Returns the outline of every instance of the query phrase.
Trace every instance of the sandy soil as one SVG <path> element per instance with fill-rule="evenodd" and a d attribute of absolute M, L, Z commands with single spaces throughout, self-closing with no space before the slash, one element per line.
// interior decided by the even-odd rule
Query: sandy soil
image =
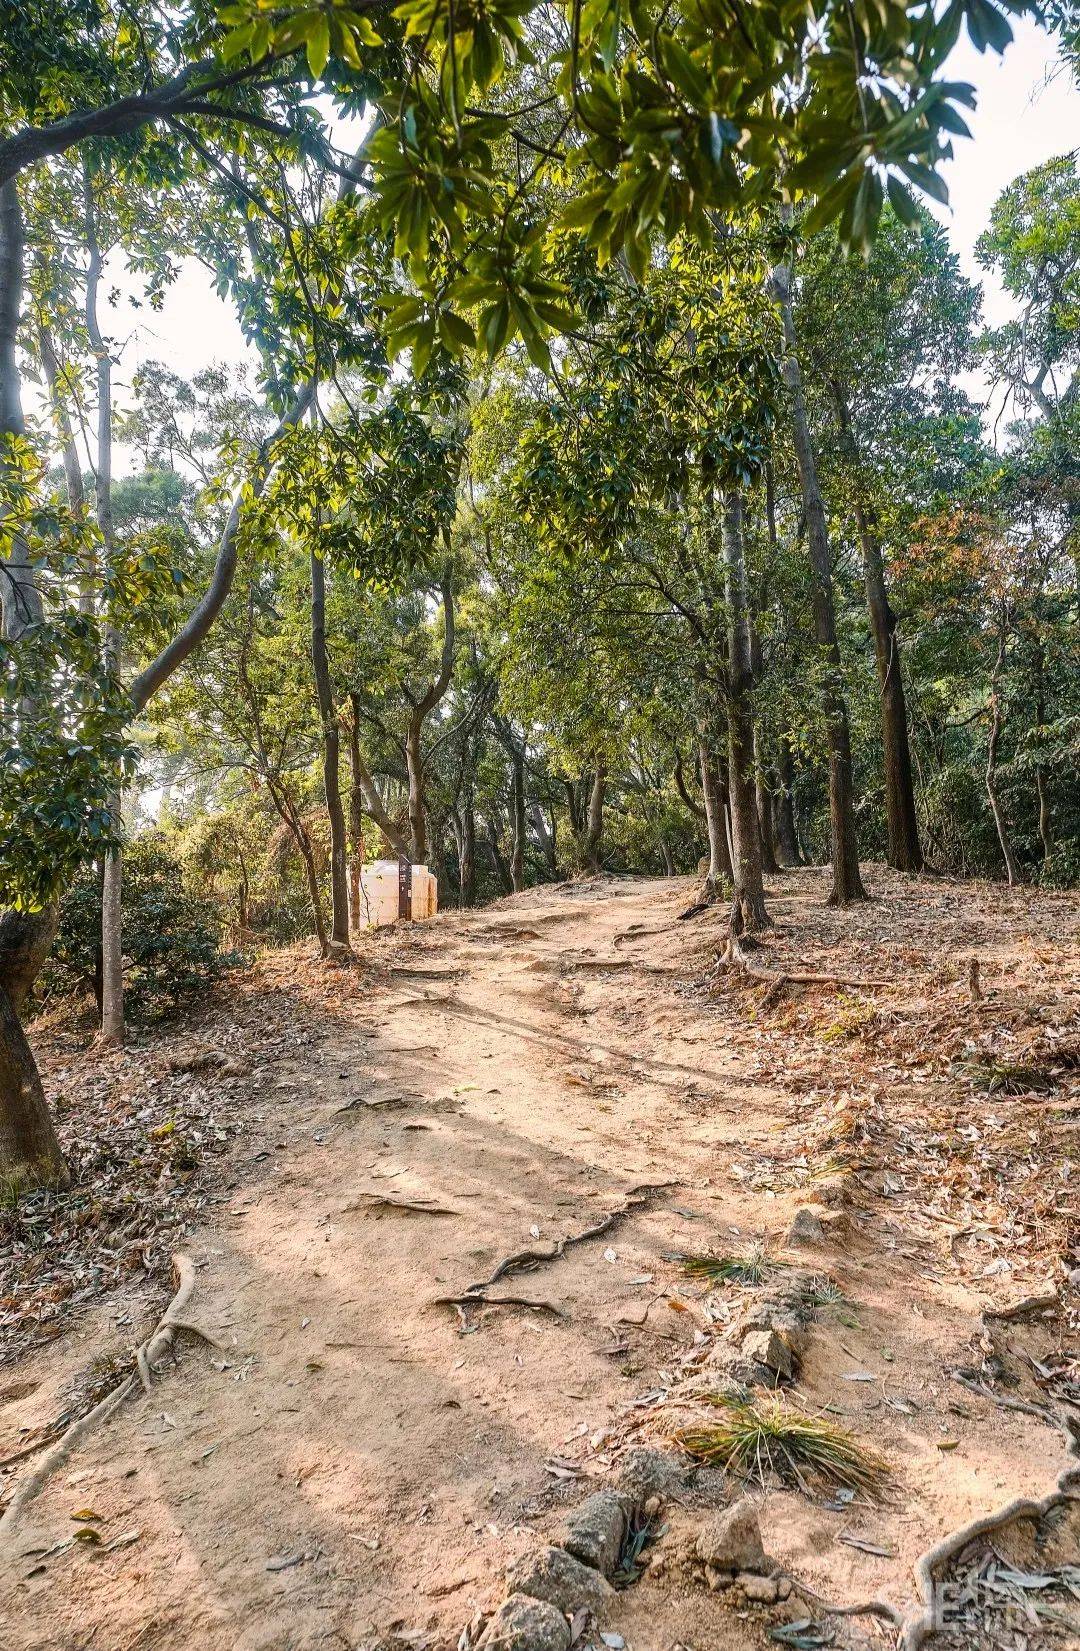
<path fill-rule="evenodd" d="M 1080 1263 L 1071 1159 L 1080 1112 L 1065 1040 L 1076 1035 L 1077 903 L 927 879 L 916 884 L 872 872 L 873 904 L 851 913 L 826 912 L 822 875 L 806 871 L 772 880 L 778 928 L 755 955 L 761 965 L 893 982 L 864 992 L 830 983 L 768 985 L 714 972 L 722 914 L 675 922 L 693 893 L 688 881 L 605 880 L 542 890 L 372 940 L 362 969 L 322 971 L 296 952 L 269 960 L 252 988 L 269 1023 L 284 1004 L 309 1030 L 259 1066 L 261 1132 L 242 1140 L 207 1218 L 185 1246 L 198 1270 L 189 1316 L 220 1345 L 181 1336 L 177 1365 L 82 1444 L 16 1526 L 0 1588 L 0 1645 L 10 1651 L 303 1651 L 326 1647 L 454 1646 L 464 1625 L 502 1599 L 501 1575 L 638 1444 L 663 1445 L 694 1411 L 701 1357 L 737 1323 L 747 1292 L 688 1281 L 678 1259 L 760 1240 L 838 1284 L 845 1300 L 817 1312 L 790 1402 L 840 1419 L 893 1465 L 897 1489 L 883 1502 L 828 1508 L 829 1498 L 773 1487 L 758 1496 L 766 1548 L 830 1599 L 911 1599 L 913 1561 L 938 1536 L 1017 1494 L 1044 1494 L 1067 1459 L 1062 1435 L 1028 1415 L 1007 1413 L 949 1378 L 955 1366 L 985 1369 L 985 1309 L 1053 1288 L 1061 1308 L 1009 1329 L 1002 1357 L 1022 1363 L 1028 1397 L 1070 1399 L 1077 1351 L 1066 1270 Z M 0 1458 L 15 1452 L 96 1359 L 118 1359 L 152 1324 L 161 1303 L 130 1289 L 73 1315 L 63 1336 L 0 1374 Z M 606 1626 L 634 1651 L 743 1651 L 800 1609 L 735 1608 L 670 1564 L 619 1595 Z M 489 1291 L 541 1304 L 458 1308 L 438 1301 L 488 1277 L 505 1255 L 577 1233 L 654 1183 L 665 1184 L 604 1234 Z M 1052 1091 L 1015 1095 L 974 1090 L 961 1065 L 970 1042 L 1057 1060 Z M 669 1546 L 737 1488 L 716 1476 L 670 1512 Z M 808 1251 L 782 1248 L 791 1217 L 806 1204 L 821 1205 L 827 1237 Z M 836 1625 L 837 1645 L 887 1645 L 887 1630 L 865 1619 Z M 969 956 L 980 957 L 982 997 L 971 1002 Z M 229 1056 L 244 1059 L 244 1027 L 231 1022 Z"/>

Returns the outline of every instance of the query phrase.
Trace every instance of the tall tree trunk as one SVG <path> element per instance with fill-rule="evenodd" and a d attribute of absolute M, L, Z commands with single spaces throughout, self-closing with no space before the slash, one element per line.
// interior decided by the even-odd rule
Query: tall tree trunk
<path fill-rule="evenodd" d="M 597 761 L 590 788 L 587 809 L 580 829 L 579 844 L 584 867 L 595 874 L 603 870 L 599 849 L 603 829 L 603 815 L 606 786 L 606 760 L 601 756 Z"/>
<path fill-rule="evenodd" d="M 842 905 L 867 898 L 860 876 L 854 814 L 852 765 L 848 711 L 842 689 L 841 666 L 836 626 L 829 538 L 796 349 L 797 343 L 791 300 L 791 273 L 785 264 L 772 271 L 772 289 L 780 310 L 786 349 L 782 375 L 790 396 L 793 434 L 809 543 L 813 626 L 822 674 L 821 690 L 828 748 L 831 857 L 833 883 L 828 903 Z"/>
<path fill-rule="evenodd" d="M 839 386 L 833 388 L 843 436 L 853 468 L 853 508 L 863 561 L 865 595 L 873 638 L 880 698 L 889 864 L 898 870 L 911 873 L 921 871 L 924 862 L 919 836 L 909 738 L 908 720 L 895 616 L 888 599 L 882 550 L 863 497 L 859 470 L 860 458 L 847 400 Z"/>
<path fill-rule="evenodd" d="M 441 702 L 452 680 L 455 636 L 455 612 L 451 569 L 448 563 L 443 573 L 441 588 L 444 616 L 444 638 L 439 673 L 413 705 L 409 718 L 406 739 L 406 758 L 408 777 L 408 808 L 411 838 L 410 857 L 414 864 L 424 864 L 427 856 L 427 832 L 424 793 L 424 776 L 421 741 L 424 722 L 429 713 Z"/>
<path fill-rule="evenodd" d="M 525 796 L 525 767 L 523 754 L 515 750 L 512 760 L 513 842 L 511 872 L 514 892 L 522 892 L 525 887 L 525 849 L 527 834 Z"/>
<path fill-rule="evenodd" d="M 427 835 L 421 738 L 423 719 L 418 709 L 413 709 L 408 722 L 405 746 L 408 777 L 408 811 L 410 830 L 409 859 L 415 864 L 425 864 L 427 856 Z"/>
<path fill-rule="evenodd" d="M 329 820 L 331 847 L 331 929 L 328 956 L 349 952 L 349 889 L 347 828 L 340 786 L 340 726 L 334 702 L 326 649 L 325 620 L 325 568 L 321 557 L 313 551 L 310 558 L 311 580 L 311 645 L 313 668 L 322 728 L 324 793 Z"/>
<path fill-rule="evenodd" d="M 349 897 L 351 930 L 358 935 L 361 929 L 361 879 L 364 857 L 363 826 L 363 788 L 360 773 L 362 762 L 360 753 L 358 721 L 354 711 L 348 725 L 351 780 L 349 798 Z"/>
<path fill-rule="evenodd" d="M 51 904 L 38 913 L 0 912 L 0 1174 L 14 1184 L 65 1184 L 69 1175 L 50 1116 L 36 1064 L 20 1020 L 28 997 L 51 943 L 57 920 L 56 906 Z M 23 273 L 23 227 L 20 201 L 14 182 L 0 188 L 0 444 L 25 436 L 16 342 L 21 312 Z M 0 631 L 5 641 L 14 642 L 44 614 L 25 539 L 16 532 L 0 578 Z M 41 707 L 0 696 L 4 749 L 15 745 L 21 723 L 38 715 Z"/>
<path fill-rule="evenodd" d="M 463 800 L 461 810 L 461 832 L 459 850 L 459 880 L 462 906 L 472 906 L 476 901 L 476 834 L 474 800 L 470 784 Z"/>
<path fill-rule="evenodd" d="M 734 873 L 728 844 L 724 813 L 724 788 L 723 778 L 709 739 L 704 734 L 699 737 L 698 754 L 709 847 L 709 870 L 707 880 L 707 891 L 713 895 L 722 893 L 726 884 L 733 883 Z"/>
<path fill-rule="evenodd" d="M 512 876 L 500 846 L 498 827 L 494 819 L 487 820 L 487 835 L 490 854 L 498 883 L 503 893 L 510 894 L 513 890 Z"/>
<path fill-rule="evenodd" d="M 777 764 L 778 788 L 775 799 L 775 826 L 777 853 L 781 866 L 788 867 L 798 866 L 801 862 L 794 812 L 793 791 L 793 763 L 790 744 L 786 736 L 781 736 L 778 743 Z"/>
<path fill-rule="evenodd" d="M 753 680 L 743 524 L 742 499 L 733 488 L 723 495 L 723 537 L 726 605 L 728 620 L 728 786 L 732 825 L 735 903 L 739 912 L 737 932 L 755 932 L 770 923 L 764 899 L 761 849 L 755 796 L 752 694 Z"/>
<path fill-rule="evenodd" d="M 1005 710 L 1001 688 L 1001 678 L 1005 657 L 1007 626 L 1007 606 L 1002 600 L 999 627 L 998 649 L 991 680 L 990 712 L 991 716 L 985 775 L 985 786 L 1006 870 L 1007 881 L 1010 886 L 1018 885 L 1022 880 L 1009 829 L 997 792 L 996 779 L 997 754 L 1005 719 Z"/>
<path fill-rule="evenodd" d="M 768 784 L 766 763 L 762 750 L 762 737 L 760 728 L 755 725 L 753 742 L 754 748 L 754 780 L 763 872 L 774 874 L 780 869 L 777 852 L 774 819 L 773 796 Z"/>
<path fill-rule="evenodd" d="M 95 358 L 97 413 L 95 504 L 105 566 L 111 566 L 116 558 L 112 503 L 112 364 L 108 346 L 100 329 L 98 303 L 102 263 L 89 163 L 84 160 L 84 233 L 89 256 L 85 301 L 85 315 L 90 346 Z M 111 1047 L 124 1044 L 125 1022 L 122 935 L 122 851 L 118 842 L 105 852 L 102 885 L 101 950 L 101 1042 Z M 105 628 L 105 664 L 111 674 L 119 672 L 122 637 L 110 622 Z M 114 833 L 118 840 L 122 829 L 122 797 L 120 779 L 117 775 L 110 808 Z"/>

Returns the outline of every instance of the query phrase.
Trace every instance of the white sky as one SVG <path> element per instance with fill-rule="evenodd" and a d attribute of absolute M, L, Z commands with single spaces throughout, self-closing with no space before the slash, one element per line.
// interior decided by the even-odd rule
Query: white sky
<path fill-rule="evenodd" d="M 942 169 L 950 191 L 950 207 L 931 207 L 946 223 L 965 272 L 984 284 L 987 320 L 997 322 L 1007 314 L 1008 300 L 974 262 L 974 245 L 1001 190 L 1019 174 L 1075 145 L 1080 131 L 1080 87 L 1057 63 L 1053 40 L 1031 21 L 1014 22 L 1015 40 L 1002 59 L 990 52 L 980 56 L 964 38 L 954 53 L 949 72 L 952 78 L 970 81 L 977 90 L 978 109 L 967 117 L 974 139 L 955 139 L 956 157 Z M 217 297 L 207 273 L 193 260 L 186 263 L 157 315 L 132 309 L 123 296 L 104 319 L 105 329 L 121 348 L 119 392 L 141 362 L 156 359 L 187 376 L 214 362 L 255 358 L 246 348 L 230 305 Z M 122 293 L 132 290 L 122 269 L 109 269 L 112 284 Z"/>

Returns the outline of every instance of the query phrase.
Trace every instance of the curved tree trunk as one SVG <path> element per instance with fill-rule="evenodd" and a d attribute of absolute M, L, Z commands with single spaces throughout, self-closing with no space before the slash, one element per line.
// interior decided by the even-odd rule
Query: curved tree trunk
<path fill-rule="evenodd" d="M 813 626 L 822 672 L 821 692 L 828 749 L 831 857 L 833 881 L 828 903 L 840 905 L 867 898 L 860 874 L 854 816 L 852 763 L 848 711 L 842 688 L 841 665 L 836 625 L 829 538 L 796 349 L 797 343 L 791 301 L 791 274 L 785 264 L 773 269 L 772 288 L 780 307 L 786 350 L 782 374 L 790 396 L 793 434 L 809 544 Z"/>
<path fill-rule="evenodd" d="M 752 695 L 753 680 L 743 525 L 742 499 L 734 488 L 723 496 L 723 539 L 728 630 L 728 788 L 731 811 L 735 901 L 740 911 L 739 932 L 754 932 L 769 924 L 763 889 L 761 848 L 754 783 L 754 757 Z"/>

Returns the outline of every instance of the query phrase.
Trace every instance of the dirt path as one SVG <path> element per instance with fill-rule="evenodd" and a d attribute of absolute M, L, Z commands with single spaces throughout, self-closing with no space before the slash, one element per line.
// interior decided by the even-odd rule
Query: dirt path
<path fill-rule="evenodd" d="M 791 1491 L 770 1491 L 761 1513 L 767 1550 L 830 1597 L 911 1599 L 913 1560 L 939 1534 L 1020 1493 L 1043 1494 L 1066 1459 L 1060 1435 L 1029 1416 L 1011 1416 L 951 1383 L 947 1372 L 969 1356 L 980 1309 L 1007 1285 L 1016 1297 L 1047 1279 L 1071 1192 L 1063 1174 L 1035 1239 L 972 1238 L 973 1189 L 952 1184 L 952 1233 L 941 1233 L 919 1192 L 915 1135 L 925 1076 L 889 1048 L 901 1019 L 866 1021 L 883 999 L 825 989 L 764 1018 L 751 985 L 701 986 L 718 919 L 676 924 L 686 882 L 602 882 L 534 892 L 476 914 L 452 915 L 378 945 L 379 973 L 329 975 L 309 1046 L 264 1073 L 272 1138 L 188 1247 L 198 1274 L 189 1316 L 221 1343 L 218 1351 L 182 1337 L 178 1367 L 91 1437 L 28 1510 L 16 1533 L 0 1641 L 10 1651 L 305 1651 L 314 1647 L 451 1646 L 477 1610 L 499 1602 L 502 1572 L 616 1467 L 627 1445 L 664 1443 L 683 1411 L 683 1375 L 707 1342 L 730 1338 L 745 1292 L 706 1294 L 684 1278 L 676 1256 L 783 1238 L 793 1214 L 826 1186 L 825 1241 L 788 1259 L 832 1277 L 845 1299 L 815 1316 L 795 1395 L 811 1411 L 826 1405 L 893 1464 L 900 1489 L 887 1503 L 834 1508 Z M 847 922 L 845 970 L 870 979 L 889 966 L 880 941 L 883 919 L 917 928 L 939 918 L 978 931 L 984 978 L 1017 993 L 1060 973 L 1061 948 L 1015 904 L 998 926 L 972 905 L 949 912 L 955 886 L 926 884 L 929 915 L 879 876 L 883 901 Z M 606 1626 L 636 1651 L 761 1647 L 772 1617 L 694 1585 L 673 1564 L 619 1595 Z M 74 1370 L 126 1341 L 101 1307 L 58 1343 L 6 1372 L 0 1398 L 0 1456 L 17 1447 L 21 1429 L 56 1411 Z M 489 1291 L 538 1303 L 463 1310 L 437 1302 L 489 1277 L 504 1256 L 578 1233 L 623 1205 L 635 1187 L 664 1183 L 613 1227 L 540 1269 L 507 1276 Z M 820 912 L 821 878 L 803 873 L 779 880 L 773 898 L 792 959 L 808 951 L 801 923 L 818 922 L 811 962 L 827 961 L 845 918 Z M 965 964 L 951 930 L 938 933 L 957 966 L 949 979 L 926 951 L 898 982 L 893 1004 L 963 1003 Z M 824 1137 L 845 1100 L 859 1111 L 861 1147 L 837 1169 Z M 1017 1122 L 1016 1102 L 984 1096 L 973 1123 L 986 1137 Z M 1075 1358 L 1058 1321 L 1039 1330 L 1043 1358 Z M 884 1631 L 864 1621 L 844 1626 L 838 1643 L 885 1645 Z M 855 1030 L 811 1037 L 802 1022 L 812 1001 L 819 1031 L 859 1008 Z M 896 1068 L 892 1091 L 854 1056 Z M 887 1148 L 899 1183 L 890 1191 L 879 1161 Z M 1054 919 L 1066 934 L 1076 909 L 1061 903 Z M 715 1480 L 696 1499 L 731 1497 Z"/>

